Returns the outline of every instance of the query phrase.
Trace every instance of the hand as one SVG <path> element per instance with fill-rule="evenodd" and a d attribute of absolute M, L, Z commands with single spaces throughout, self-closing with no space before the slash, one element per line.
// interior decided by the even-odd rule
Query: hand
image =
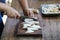
<path fill-rule="evenodd" d="M 24 12 L 26 16 L 27 15 L 29 17 L 34 18 L 34 14 L 36 13 L 37 14 L 40 12 L 36 9 L 30 8 L 28 9 Z"/>
<path fill-rule="evenodd" d="M 7 10 L 7 16 L 10 18 L 19 18 L 20 17 L 20 13 L 19 15 L 18 11 L 14 10 L 16 9 L 10 8 Z"/>

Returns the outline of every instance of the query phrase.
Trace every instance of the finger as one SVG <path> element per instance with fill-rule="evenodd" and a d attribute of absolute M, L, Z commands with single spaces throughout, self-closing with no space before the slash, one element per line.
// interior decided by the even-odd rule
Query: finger
<path fill-rule="evenodd" d="M 16 19 L 16 14 L 14 18 Z"/>
<path fill-rule="evenodd" d="M 16 14 L 16 19 L 19 19 L 20 18 L 20 14 Z"/>
<path fill-rule="evenodd" d="M 26 10 L 28 11 L 26 13 L 29 18 L 30 15 L 30 10 Z"/>
<path fill-rule="evenodd" d="M 15 18 L 18 19 L 20 16 L 17 14 L 15 14 Z"/>
<path fill-rule="evenodd" d="M 30 12 L 30 17 L 32 17 L 33 19 L 34 15 L 34 14 L 32 10 Z"/>
<path fill-rule="evenodd" d="M 14 18 L 14 16 L 10 16 L 12 15 L 8 16 L 10 18 Z"/>
<path fill-rule="evenodd" d="M 11 15 L 11 18 L 15 18 L 16 20 L 16 14 L 15 13 Z"/>
<path fill-rule="evenodd" d="M 17 14 L 18 17 L 20 17 L 20 14 Z"/>

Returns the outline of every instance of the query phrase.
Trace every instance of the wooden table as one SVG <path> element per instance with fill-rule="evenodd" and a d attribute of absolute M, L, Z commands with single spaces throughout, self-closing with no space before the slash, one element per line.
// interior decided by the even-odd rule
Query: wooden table
<path fill-rule="evenodd" d="M 42 40 L 43 39 L 43 40 L 60 40 L 60 16 L 57 17 L 43 17 L 43 21 L 42 21 L 42 17 L 41 16 L 39 18 L 40 19 L 40 22 L 41 24 L 40 25 L 42 26 L 42 34 L 43 34 L 43 38 L 42 38 L 39 36 L 39 37 L 28 37 L 28 36 L 24 37 L 23 36 L 21 37 L 21 36 L 17 37 L 14 35 L 15 27 L 16 24 L 20 21 L 18 19 L 11 19 L 9 18 L 7 20 L 5 27 L 2 34 L 2 37 L 1 40 Z M 43 23 L 42 23 L 43 22 Z"/>
<path fill-rule="evenodd" d="M 60 16 L 59 15 L 55 17 L 44 17 L 44 26 L 42 32 L 43 30 L 43 39 L 46 40 L 60 40 Z"/>

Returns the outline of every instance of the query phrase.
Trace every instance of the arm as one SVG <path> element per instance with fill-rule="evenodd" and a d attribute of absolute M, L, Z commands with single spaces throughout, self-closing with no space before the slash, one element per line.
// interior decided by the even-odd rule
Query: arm
<path fill-rule="evenodd" d="M 21 17 L 20 16 L 20 15 L 16 10 L 9 6 L 5 4 L 0 2 L 0 11 L 4 11 L 8 13 L 6 13 L 8 17 L 13 18 Z"/>
<path fill-rule="evenodd" d="M 10 7 L 9 6 L 5 4 L 0 2 L 0 11 L 6 11 L 7 12 L 9 8 L 12 8 Z"/>
<path fill-rule="evenodd" d="M 18 0 L 23 10 L 24 14 L 25 15 L 29 17 L 34 17 L 34 12 L 38 13 L 37 12 L 37 10 L 32 8 L 29 8 L 28 3 L 28 1 L 26 0 Z"/>
<path fill-rule="evenodd" d="M 27 0 L 18 0 L 22 8 L 25 15 L 29 15 L 25 13 L 27 12 L 27 11 L 29 7 L 28 8 L 28 4 Z"/>

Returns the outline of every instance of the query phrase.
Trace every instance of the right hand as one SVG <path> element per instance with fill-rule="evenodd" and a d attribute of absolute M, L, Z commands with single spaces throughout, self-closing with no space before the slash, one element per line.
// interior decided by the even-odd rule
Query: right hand
<path fill-rule="evenodd" d="M 20 13 L 19 15 L 18 11 L 14 10 L 16 9 L 10 8 L 7 10 L 7 16 L 10 18 L 20 18 Z"/>

